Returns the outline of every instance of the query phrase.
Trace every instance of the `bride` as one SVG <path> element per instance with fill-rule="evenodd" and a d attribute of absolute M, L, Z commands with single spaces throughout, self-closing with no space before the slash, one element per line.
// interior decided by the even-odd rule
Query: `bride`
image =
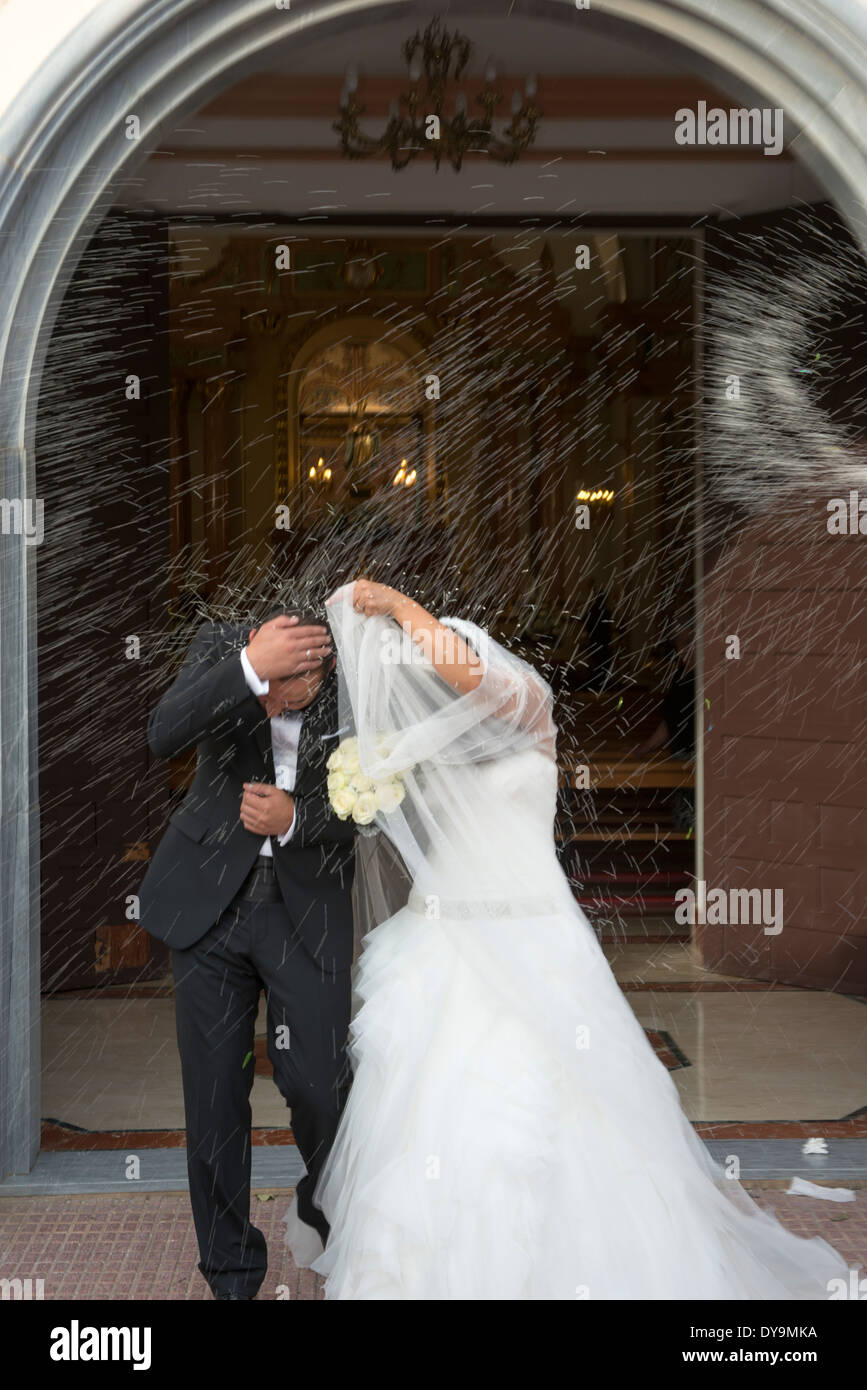
<path fill-rule="evenodd" d="M 315 1195 L 332 1231 L 313 1268 L 326 1276 L 327 1299 L 435 1300 L 824 1299 L 832 1279 L 849 1277 L 846 1262 L 824 1240 L 798 1238 L 767 1214 L 710 1158 L 681 1109 L 676 1088 L 628 1005 L 558 863 L 553 835 L 557 782 L 551 690 L 533 670 L 468 621 L 435 617 L 392 588 L 360 579 L 333 594 L 328 607 L 339 659 L 342 734 L 355 733 L 362 775 L 377 783 L 397 777 L 404 799 L 383 797 L 359 849 L 360 901 L 376 924 L 363 938 L 354 981 L 355 1010 L 349 1036 L 354 1083 Z M 397 863 L 407 871 L 396 912 Z"/>

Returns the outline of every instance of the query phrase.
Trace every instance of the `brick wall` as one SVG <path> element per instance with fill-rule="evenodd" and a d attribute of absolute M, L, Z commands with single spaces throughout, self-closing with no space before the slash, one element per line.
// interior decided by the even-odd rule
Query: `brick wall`
<path fill-rule="evenodd" d="M 867 995 L 867 608 L 867 536 L 829 536 L 827 529 L 827 496 L 790 501 L 744 526 L 708 579 L 705 588 L 705 740 L 705 881 L 709 887 L 783 889 L 783 931 L 767 935 L 760 926 L 698 926 L 698 947 L 706 966 L 742 976 Z M 735 633 L 740 639 L 740 659 L 726 660 L 726 638 Z"/>

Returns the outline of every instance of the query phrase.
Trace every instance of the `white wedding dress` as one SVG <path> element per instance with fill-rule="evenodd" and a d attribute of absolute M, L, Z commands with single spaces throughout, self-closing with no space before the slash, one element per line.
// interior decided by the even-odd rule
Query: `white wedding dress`
<path fill-rule="evenodd" d="M 469 624 L 450 623 L 485 652 L 486 675 L 473 695 L 458 697 L 427 664 L 381 660 L 395 625 L 355 614 L 346 589 L 329 610 L 338 646 L 346 715 L 358 735 L 363 767 L 374 775 L 412 766 L 403 807 L 376 821 L 398 848 L 414 882 L 406 906 L 365 934 L 354 980 L 356 1007 L 349 1035 L 355 1079 L 316 1196 L 332 1228 L 329 1242 L 312 1267 L 327 1276 L 325 1298 L 405 1300 L 827 1299 L 829 1280 L 849 1278 L 846 1262 L 824 1240 L 798 1238 L 767 1214 L 710 1157 L 681 1110 L 677 1090 L 628 1005 L 557 861 L 553 836 L 557 780 L 549 690 L 530 669 Z M 385 735 L 391 752 L 384 759 L 375 741 Z"/>

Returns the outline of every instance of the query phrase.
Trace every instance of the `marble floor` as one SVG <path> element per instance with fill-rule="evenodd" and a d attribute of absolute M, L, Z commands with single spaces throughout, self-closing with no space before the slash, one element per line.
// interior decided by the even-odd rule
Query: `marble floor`
<path fill-rule="evenodd" d="M 838 1121 L 867 1116 L 867 1003 L 832 993 L 757 985 L 704 971 L 694 960 L 688 942 L 631 939 L 605 945 L 606 954 L 634 1012 L 670 1071 L 689 1119 L 703 1124 Z M 42 1115 L 47 1122 L 86 1131 L 181 1131 L 184 1120 L 172 1001 L 169 988 L 148 997 L 98 997 L 60 996 L 44 1000 Z M 258 1047 L 252 1099 L 254 1128 L 285 1130 L 291 1117 L 270 1076 L 263 1049 Z M 265 1038 L 264 1001 L 260 1008 L 257 1034 Z"/>
<path fill-rule="evenodd" d="M 180 1068 L 175 1033 L 174 1006 L 171 998 L 56 998 L 43 1001 L 43 1033 L 42 1118 L 88 1130 L 183 1129 L 184 1115 Z M 285 1127 L 289 1122 L 287 1107 L 269 1076 L 255 1075 L 251 1100 L 254 1126 Z M 265 1005 L 261 999 L 256 1033 L 265 1036 Z"/>

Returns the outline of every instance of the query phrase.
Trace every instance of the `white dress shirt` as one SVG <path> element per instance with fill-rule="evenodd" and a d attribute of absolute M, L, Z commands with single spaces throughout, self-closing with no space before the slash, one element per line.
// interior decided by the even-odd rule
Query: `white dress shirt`
<path fill-rule="evenodd" d="M 282 716 L 275 717 L 270 720 L 275 771 L 276 785 L 289 793 L 293 791 L 296 777 L 298 748 L 304 711 L 295 711 Z M 258 696 L 269 692 L 269 681 L 259 679 L 244 649 L 240 654 L 241 662 L 247 684 L 253 693 Z M 277 838 L 281 846 L 285 845 L 292 836 L 295 826 L 295 815 L 288 830 Z M 274 857 L 269 836 L 261 844 L 259 854 Z"/>

